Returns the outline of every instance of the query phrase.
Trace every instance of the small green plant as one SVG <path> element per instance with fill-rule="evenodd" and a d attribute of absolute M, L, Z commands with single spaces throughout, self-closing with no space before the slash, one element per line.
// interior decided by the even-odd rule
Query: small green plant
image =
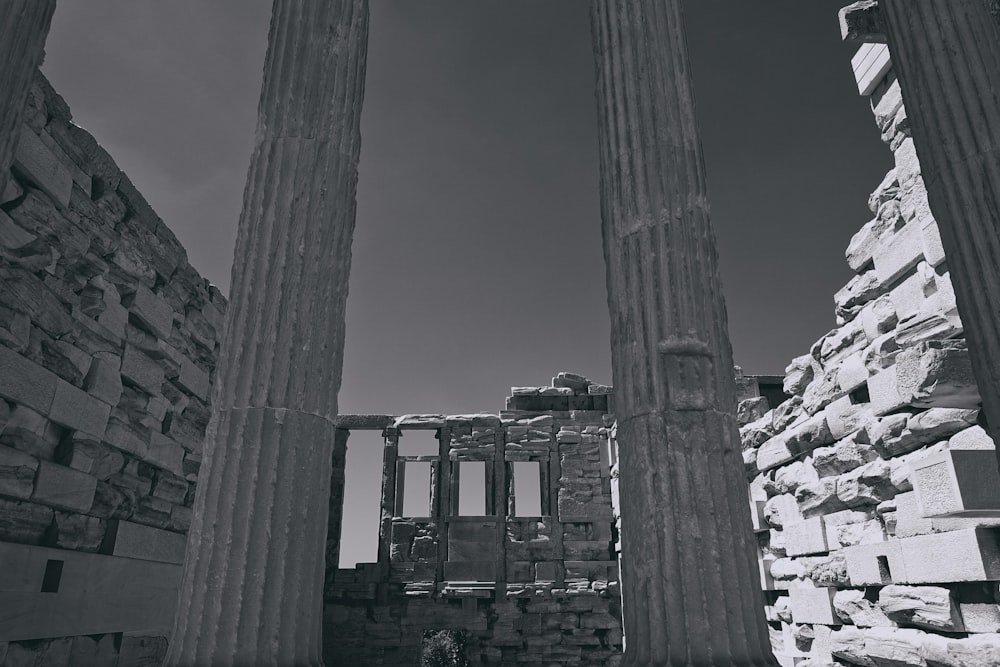
<path fill-rule="evenodd" d="M 423 632 L 421 667 L 469 667 L 465 649 L 466 639 L 464 631 L 448 630 L 429 630 Z"/>

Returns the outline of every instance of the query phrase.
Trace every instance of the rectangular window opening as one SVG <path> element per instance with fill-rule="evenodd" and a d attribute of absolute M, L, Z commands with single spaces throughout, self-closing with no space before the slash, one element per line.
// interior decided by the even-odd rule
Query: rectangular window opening
<path fill-rule="evenodd" d="M 357 430 L 350 433 L 347 445 L 339 559 L 339 568 L 353 568 L 359 563 L 377 563 L 378 537 L 380 518 L 381 484 L 385 441 L 379 430 Z"/>
<path fill-rule="evenodd" d="M 429 517 L 431 513 L 430 505 L 431 493 L 431 464 L 427 462 L 420 462 L 408 461 L 404 463 L 405 475 L 403 486 L 403 517 Z"/>
<path fill-rule="evenodd" d="M 399 433 L 398 446 L 398 455 L 403 456 L 437 456 L 439 452 L 438 430 L 427 430 L 417 429 L 415 430 L 404 430 Z"/>
<path fill-rule="evenodd" d="M 461 461 L 457 464 L 460 470 L 458 516 L 486 516 L 486 463 L 482 461 Z"/>
<path fill-rule="evenodd" d="M 541 486 L 540 463 L 532 461 L 513 462 L 513 486 L 512 491 L 515 496 L 514 509 L 514 515 L 520 517 L 535 517 L 542 516 L 541 501 Z"/>

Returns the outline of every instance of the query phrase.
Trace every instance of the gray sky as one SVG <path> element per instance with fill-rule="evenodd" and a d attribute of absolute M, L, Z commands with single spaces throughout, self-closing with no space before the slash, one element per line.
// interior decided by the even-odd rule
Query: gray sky
<path fill-rule="evenodd" d="M 498 411 L 510 385 L 543 384 L 560 369 L 583 373 L 600 382 L 610 382 L 609 330 L 599 229 L 596 120 L 588 8 L 586 0 L 373 0 L 360 174 L 358 218 L 347 317 L 347 343 L 340 412 L 374 413 Z M 684 4 L 735 358 L 747 372 L 776 373 L 834 325 L 832 294 L 851 277 L 842 254 L 852 234 L 869 218 L 865 200 L 892 162 L 850 72 L 851 47 L 840 44 L 836 12 L 848 0 L 689 0 Z M 75 122 L 90 130 L 125 170 L 185 246 L 194 267 L 227 292 L 235 232 L 252 139 L 270 9 L 269 0 L 60 0 L 49 39 L 44 70 L 72 108 Z M 373 557 L 379 447 L 351 439 L 344 561 Z"/>

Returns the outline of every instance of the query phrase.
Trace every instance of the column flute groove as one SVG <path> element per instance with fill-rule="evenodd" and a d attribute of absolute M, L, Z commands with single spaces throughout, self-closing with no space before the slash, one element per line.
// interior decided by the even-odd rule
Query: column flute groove
<path fill-rule="evenodd" d="M 937 221 L 968 345 L 990 435 L 1000 443 L 1000 321 L 1000 203 L 1000 30 L 987 4 L 981 0 L 881 0 L 880 5 L 885 18 L 889 48 L 911 124 L 914 142 L 933 215 Z"/>
<path fill-rule="evenodd" d="M 710 224 L 704 166 L 698 134 L 679 0 L 592 0 L 592 24 L 596 64 L 602 223 L 612 335 L 612 359 L 619 429 L 622 518 L 622 583 L 626 641 L 625 666 L 775 665 L 768 640 L 735 413 L 736 402 L 732 360 L 714 233 Z"/>
<path fill-rule="evenodd" d="M 183 577 L 167 665 L 321 665 L 322 606 L 337 402 L 343 360 L 344 318 L 354 224 L 368 23 L 368 0 L 274 0 L 255 140 L 237 236 L 230 300 Z"/>

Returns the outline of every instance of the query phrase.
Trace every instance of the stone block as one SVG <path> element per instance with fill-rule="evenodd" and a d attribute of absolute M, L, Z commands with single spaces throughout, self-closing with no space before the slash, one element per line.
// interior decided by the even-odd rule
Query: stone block
<path fill-rule="evenodd" d="M 789 589 L 789 600 L 793 621 L 797 623 L 832 625 L 841 625 L 833 605 L 834 589 L 824 587 L 816 588 L 796 587 Z"/>
<path fill-rule="evenodd" d="M 123 451 L 134 455 L 140 459 L 147 459 L 149 443 L 148 439 L 135 432 L 128 424 L 123 423 L 117 419 L 111 418 L 108 423 L 104 438 L 107 443 Z"/>
<path fill-rule="evenodd" d="M 923 667 L 928 667 L 922 656 L 923 641 L 926 634 L 919 630 L 906 628 L 872 628 L 865 631 L 864 636 L 864 651 L 877 667 L 902 667 L 911 665 Z"/>
<path fill-rule="evenodd" d="M 190 360 L 183 356 L 180 361 L 180 366 L 178 375 L 176 379 L 177 384 L 188 391 L 195 396 L 204 401 L 208 400 L 211 387 L 209 375 Z"/>
<path fill-rule="evenodd" d="M 758 470 L 763 472 L 771 469 L 793 460 L 797 454 L 788 444 L 788 437 L 783 433 L 775 436 L 769 439 L 756 450 L 757 454 L 756 463 Z"/>
<path fill-rule="evenodd" d="M 163 299 L 141 284 L 135 286 L 135 290 L 124 298 L 122 303 L 129 311 L 132 317 L 159 339 L 168 340 L 171 336 L 174 312 L 170 305 Z"/>
<path fill-rule="evenodd" d="M 37 236 L 25 230 L 14 222 L 6 213 L 0 210 L 0 245 L 12 250 L 17 250 L 30 244 L 37 239 Z"/>
<path fill-rule="evenodd" d="M 792 424 L 784 433 L 789 448 L 797 454 L 807 453 L 817 447 L 833 443 L 836 439 L 832 434 L 824 411 Z"/>
<path fill-rule="evenodd" d="M 554 562 L 539 562 L 534 564 L 534 580 L 537 582 L 554 582 L 558 580 L 559 576 L 559 570 L 558 563 Z"/>
<path fill-rule="evenodd" d="M 831 550 L 862 544 L 871 544 L 885 541 L 885 532 L 881 521 L 877 518 L 866 518 L 871 513 L 849 510 L 825 516 L 825 525 L 828 545 Z M 846 515 L 859 515 L 848 519 L 842 518 Z"/>
<path fill-rule="evenodd" d="M 54 513 L 51 508 L 29 502 L 16 501 L 0 498 L 0 541 L 12 542 L 37 545 L 41 543 L 52 522 Z"/>
<path fill-rule="evenodd" d="M 981 515 L 986 513 L 996 517 L 1000 512 L 1000 473 L 997 469 L 995 452 L 991 450 L 955 450 L 947 449 L 936 454 L 923 457 L 911 464 L 911 480 L 914 490 L 920 515 L 925 517 L 946 516 L 956 517 Z"/>
<path fill-rule="evenodd" d="M 1000 552 L 995 531 L 990 529 L 974 528 L 943 533 L 915 536 L 897 540 L 900 567 L 892 568 L 901 570 L 901 575 L 894 575 L 895 582 L 915 584 L 984 581 L 1000 581 Z"/>
<path fill-rule="evenodd" d="M 995 450 L 995 444 L 987 432 L 980 426 L 974 425 L 951 436 L 948 441 L 948 448 L 955 450 Z"/>
<path fill-rule="evenodd" d="M 62 436 L 62 430 L 40 414 L 24 405 L 16 405 L 8 417 L 0 437 L 0 444 L 12 447 L 43 460 L 51 460 Z"/>
<path fill-rule="evenodd" d="M 813 467 L 821 477 L 836 476 L 857 468 L 878 458 L 878 454 L 870 444 L 860 442 L 854 437 L 848 437 L 831 446 L 817 449 L 813 453 Z"/>
<path fill-rule="evenodd" d="M 896 313 L 894 304 L 888 294 L 879 297 L 866 305 L 859 314 L 858 318 L 868 340 L 872 341 L 885 334 L 890 332 L 897 326 L 899 319 Z"/>
<path fill-rule="evenodd" d="M 165 528 L 170 525 L 171 520 L 172 506 L 170 502 L 161 498 L 153 496 L 144 496 L 139 498 L 131 518 L 135 522 L 158 528 Z M 434 554 L 419 553 L 418 546 L 425 541 L 418 537 L 415 542 L 411 555 L 415 558 L 426 557 Z M 432 542 L 428 537 L 426 542 Z"/>
<path fill-rule="evenodd" d="M 121 471 L 125 463 L 124 455 L 119 451 L 83 434 L 75 433 L 62 441 L 56 451 L 55 459 L 56 463 L 87 473 L 102 481 Z"/>
<path fill-rule="evenodd" d="M 891 482 L 891 467 L 886 461 L 878 459 L 839 476 L 836 481 L 837 495 L 846 507 L 852 508 L 878 505 L 881 502 L 892 498 L 896 492 Z"/>
<path fill-rule="evenodd" d="M 824 410 L 830 434 L 833 440 L 840 440 L 857 431 L 868 421 L 872 419 L 874 415 L 869 403 L 853 403 L 849 396 L 844 396 L 830 403 Z"/>
<path fill-rule="evenodd" d="M 157 472 L 154 484 L 152 488 L 152 495 L 157 498 L 164 500 L 170 503 L 179 504 L 183 503 L 189 488 L 189 484 L 181 477 L 172 474 L 164 470 Z"/>
<path fill-rule="evenodd" d="M 183 564 L 186 545 L 185 535 L 149 526 L 127 521 L 113 520 L 108 522 L 107 538 L 101 552 L 111 555 L 150 561 Z"/>
<path fill-rule="evenodd" d="M 87 393 L 111 406 L 117 405 L 121 397 L 122 391 L 120 368 L 121 358 L 103 354 L 94 358 L 83 386 Z"/>
<path fill-rule="evenodd" d="M 0 445 L 0 494 L 16 498 L 29 499 L 33 491 L 35 474 L 38 467 L 38 460 L 34 457 L 12 448 Z"/>
<path fill-rule="evenodd" d="M 765 502 L 763 509 L 763 517 L 765 522 L 769 525 L 776 528 L 780 528 L 803 521 L 798 505 L 794 496 L 790 494 L 781 494 L 772 497 Z"/>
<path fill-rule="evenodd" d="M 124 633 L 121 640 L 117 665 L 119 667 L 144 667 L 162 664 L 166 656 L 168 644 L 167 636 L 151 636 L 139 633 Z"/>
<path fill-rule="evenodd" d="M 52 463 L 42 461 L 39 465 L 32 500 L 38 502 L 58 508 L 83 512 L 88 512 L 92 506 L 96 488 L 97 478 L 70 468 Z"/>
<path fill-rule="evenodd" d="M 923 245 L 923 255 L 929 265 L 936 267 L 943 263 L 946 258 L 937 223 L 932 219 L 928 218 L 921 221 L 921 233 Z"/>
<path fill-rule="evenodd" d="M 980 405 L 981 399 L 972 368 L 972 362 L 964 341 L 932 341 L 917 344 L 902 350 L 896 357 L 897 386 L 900 396 L 910 405 L 916 407 L 967 408 L 972 410 Z"/>
<path fill-rule="evenodd" d="M 859 273 L 863 272 L 872 262 L 873 255 L 877 246 L 878 239 L 885 225 L 876 217 L 864 225 L 852 238 L 845 252 L 845 257 L 851 269 Z"/>
<path fill-rule="evenodd" d="M 863 352 L 857 352 L 845 358 L 840 364 L 837 376 L 837 384 L 845 391 L 850 392 L 865 384 L 869 375 L 868 369 L 865 365 Z"/>
<path fill-rule="evenodd" d="M 115 634 L 109 633 L 101 635 L 90 636 L 84 635 L 73 637 L 69 664 L 91 667 L 98 667 L 102 665 L 117 665 L 118 651 L 115 646 Z"/>
<path fill-rule="evenodd" d="M 162 368 L 157 362 L 134 346 L 127 344 L 122 360 L 121 376 L 150 395 L 156 395 L 160 393 L 160 388 L 164 381 L 164 372 Z"/>
<path fill-rule="evenodd" d="M 184 476 L 184 461 L 185 451 L 182 446 L 163 434 L 153 431 L 151 435 L 148 449 L 145 460 L 150 463 L 181 476 Z"/>
<path fill-rule="evenodd" d="M 110 405 L 67 383 L 60 380 L 57 385 L 49 415 L 51 420 L 70 429 L 80 431 L 99 438 L 104 436 L 111 409 Z"/>
<path fill-rule="evenodd" d="M 885 415 L 905 407 L 907 403 L 900 394 L 898 387 L 897 375 L 895 366 L 891 366 L 875 373 L 868 378 L 868 387 L 871 409 L 875 415 Z"/>
<path fill-rule="evenodd" d="M 21 129 L 14 157 L 13 168 L 26 177 L 48 195 L 60 206 L 64 208 L 68 206 L 73 185 L 72 175 L 55 154 L 26 124 Z"/>
<path fill-rule="evenodd" d="M 960 600 L 958 606 L 965 632 L 974 633 L 1000 633 L 1000 607 L 996 603 L 990 602 L 967 603 Z"/>
<path fill-rule="evenodd" d="M 838 617 L 845 622 L 860 627 L 893 627 L 897 624 L 889 619 L 877 603 L 866 598 L 865 591 L 861 590 L 846 589 L 837 591 L 834 596 L 833 604 Z"/>
<path fill-rule="evenodd" d="M 857 628 L 847 626 L 831 632 L 831 652 L 834 657 L 853 665 L 860 665 L 864 667 L 876 667 L 874 662 L 867 655 L 864 644 L 865 640 L 864 633 Z"/>
<path fill-rule="evenodd" d="M 907 347 L 925 341 L 948 339 L 962 332 L 961 324 L 955 318 L 936 313 L 918 313 L 899 323 L 895 331 L 895 339 L 897 344 L 902 347 Z"/>
<path fill-rule="evenodd" d="M 824 520 L 822 515 L 784 526 L 783 531 L 785 535 L 785 548 L 788 556 L 796 556 L 826 553 L 828 549 Z"/>
<path fill-rule="evenodd" d="M 804 517 L 808 518 L 842 510 L 847 508 L 837 493 L 837 480 L 833 478 L 822 478 L 817 482 L 801 485 L 796 489 L 795 496 L 801 512 Z"/>
<path fill-rule="evenodd" d="M 808 355 L 803 355 L 792 360 L 785 370 L 785 376 L 783 382 L 783 392 L 791 396 L 801 396 L 813 378 L 812 356 Z"/>
<path fill-rule="evenodd" d="M 48 535 L 48 543 L 53 547 L 82 551 L 97 552 L 103 542 L 106 526 L 106 522 L 96 517 L 79 514 L 56 511 L 51 529 Z"/>
<path fill-rule="evenodd" d="M 901 624 L 921 627 L 940 632 L 962 632 L 964 628 L 958 606 L 949 589 L 936 586 L 919 586 L 887 585 L 879 591 L 879 606 L 889 619 Z"/>
<path fill-rule="evenodd" d="M 942 533 L 974 528 L 1000 527 L 1000 518 L 990 517 L 925 518 L 920 515 L 915 492 L 899 493 L 894 499 L 896 521 L 894 531 L 895 536 L 899 538 L 936 533 Z"/>
<path fill-rule="evenodd" d="M 0 396 L 16 403 L 22 404 L 44 415 L 48 413 L 54 396 L 58 379 L 54 374 L 8 348 L 0 346 Z"/>
<path fill-rule="evenodd" d="M 900 562 L 899 541 L 892 540 L 884 542 L 859 545 L 845 548 L 842 552 L 846 561 L 847 573 L 852 586 L 878 586 L 892 583 L 897 573 L 893 571 L 892 564 Z"/>
<path fill-rule="evenodd" d="M 917 220 L 912 220 L 895 232 L 888 232 L 880 238 L 878 246 L 873 254 L 873 260 L 876 274 L 881 285 L 888 286 L 923 259 L 924 240 L 923 235 L 923 221 Z"/>

